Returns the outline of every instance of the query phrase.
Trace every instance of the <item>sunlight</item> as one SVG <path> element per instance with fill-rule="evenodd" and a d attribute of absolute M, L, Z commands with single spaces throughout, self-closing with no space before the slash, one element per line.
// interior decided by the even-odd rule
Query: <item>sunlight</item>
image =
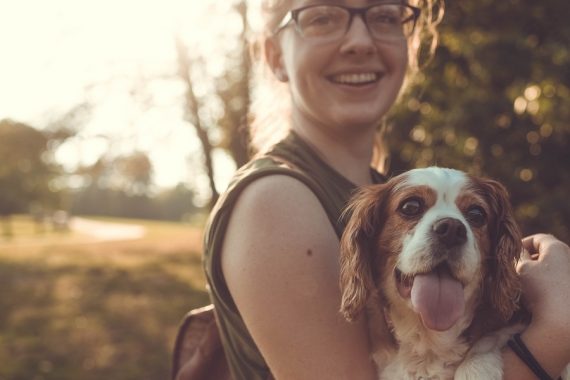
<path fill-rule="evenodd" d="M 0 111 L 3 115 L 14 105 L 19 114 L 32 112 L 36 108 L 47 110 L 61 103 L 68 103 L 80 97 L 83 87 L 90 83 L 108 79 L 110 75 L 129 75 L 135 70 L 146 72 L 161 72 L 175 61 L 173 37 L 185 24 L 204 25 L 204 19 L 199 16 L 205 12 L 210 1 L 193 2 L 180 0 L 150 1 L 123 0 L 119 2 L 109 0 L 94 2 L 89 1 L 57 0 L 46 2 L 35 0 L 24 0 L 0 5 L 4 20 L 0 26 L 0 46 L 10 54 L 4 54 L 0 76 L 3 86 L 0 100 L 3 107 Z M 202 28 L 195 28 L 187 37 L 199 40 L 205 36 Z M 28 92 L 26 88 L 35 89 Z"/>
<path fill-rule="evenodd" d="M 106 147 L 118 155 L 137 149 L 147 152 L 153 161 L 156 182 L 161 186 L 172 186 L 179 182 L 188 180 L 188 155 L 199 155 L 199 147 L 192 128 L 183 119 L 181 99 L 184 95 L 184 87 L 174 82 L 177 68 L 175 36 L 183 40 L 193 58 L 207 57 L 207 75 L 218 76 L 225 68 L 225 51 L 232 48 L 233 39 L 226 36 L 241 33 L 241 20 L 231 12 L 232 1 L 203 0 L 199 1 L 179 0 L 103 0 L 95 2 L 87 0 L 28 0 L 12 1 L 0 0 L 0 10 L 3 20 L 0 24 L 0 47 L 2 54 L 0 73 L 0 119 L 10 118 L 42 128 L 72 108 L 84 102 L 95 106 L 86 124 L 81 127 L 81 138 L 70 140 L 57 153 L 57 159 L 68 169 L 93 163 Z M 235 168 L 222 159 L 217 165 L 222 186 Z M 208 92 L 212 83 L 196 82 L 197 91 Z M 108 142 L 102 143 L 101 135 L 107 136 Z"/>

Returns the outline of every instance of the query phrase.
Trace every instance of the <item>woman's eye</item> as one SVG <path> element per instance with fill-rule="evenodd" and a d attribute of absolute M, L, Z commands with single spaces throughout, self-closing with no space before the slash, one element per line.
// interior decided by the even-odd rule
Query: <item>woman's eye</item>
<path fill-rule="evenodd" d="M 339 17 L 333 13 L 324 11 L 318 11 L 316 6 L 314 11 L 313 9 L 308 10 L 301 15 L 303 16 L 299 18 L 299 22 L 302 27 L 325 25 L 333 23 L 338 23 Z"/>
<path fill-rule="evenodd" d="M 472 206 L 467 210 L 466 214 L 466 218 L 470 224 L 471 224 L 476 227 L 480 227 L 484 225 L 486 222 L 486 217 L 487 219 L 486 213 L 482 207 L 478 206 Z"/>
<path fill-rule="evenodd" d="M 330 17 L 324 16 L 319 16 L 313 18 L 306 23 L 309 25 L 319 25 L 328 24 L 330 21 Z"/>
<path fill-rule="evenodd" d="M 401 203 L 398 209 L 399 209 L 400 213 L 406 216 L 410 217 L 418 215 L 422 213 L 423 209 L 423 204 L 421 200 L 417 198 L 410 198 Z"/>
<path fill-rule="evenodd" d="M 399 23 L 400 19 L 390 14 L 378 14 L 380 15 L 375 15 L 374 19 L 371 20 L 374 24 L 383 25 L 387 24 L 392 25 Z"/>

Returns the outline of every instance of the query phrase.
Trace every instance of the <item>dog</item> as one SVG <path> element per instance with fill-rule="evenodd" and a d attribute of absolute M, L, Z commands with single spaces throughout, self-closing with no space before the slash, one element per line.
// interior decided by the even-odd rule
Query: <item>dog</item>
<path fill-rule="evenodd" d="M 341 313 L 351 322 L 365 312 L 368 320 L 372 357 L 378 367 L 380 378 L 393 380 L 502 379 L 502 363 L 501 350 L 513 335 L 523 330 L 530 316 L 521 306 L 521 286 L 515 268 L 522 249 L 521 233 L 514 218 L 507 191 L 498 181 L 471 176 L 459 170 L 432 167 L 412 170 L 393 178 L 386 183 L 363 188 L 355 196 L 345 212 L 347 226 L 341 239 L 340 278 L 342 296 Z"/>

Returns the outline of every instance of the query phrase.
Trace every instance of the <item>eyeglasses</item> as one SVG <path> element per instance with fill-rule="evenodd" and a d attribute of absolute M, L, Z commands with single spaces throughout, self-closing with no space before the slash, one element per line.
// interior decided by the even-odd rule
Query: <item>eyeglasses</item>
<path fill-rule="evenodd" d="M 361 16 L 371 36 L 378 40 L 392 40 L 405 39 L 412 34 L 420 14 L 419 8 L 400 2 L 389 2 L 376 4 L 361 8 L 356 8 L 339 5 L 311 5 L 295 9 L 288 13 L 274 32 L 274 36 L 293 22 L 300 35 L 305 39 L 323 42 L 328 42 L 342 38 L 350 28 L 355 15 Z"/>

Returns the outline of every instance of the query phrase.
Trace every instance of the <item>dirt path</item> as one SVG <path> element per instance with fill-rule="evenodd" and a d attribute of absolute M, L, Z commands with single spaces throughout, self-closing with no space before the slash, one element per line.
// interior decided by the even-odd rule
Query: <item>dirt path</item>
<path fill-rule="evenodd" d="M 141 238 L 146 234 L 146 228 L 140 225 L 131 224 L 115 223 L 98 221 L 77 217 L 73 217 L 69 223 L 69 227 L 72 231 L 92 237 L 99 241 L 133 240 Z"/>

